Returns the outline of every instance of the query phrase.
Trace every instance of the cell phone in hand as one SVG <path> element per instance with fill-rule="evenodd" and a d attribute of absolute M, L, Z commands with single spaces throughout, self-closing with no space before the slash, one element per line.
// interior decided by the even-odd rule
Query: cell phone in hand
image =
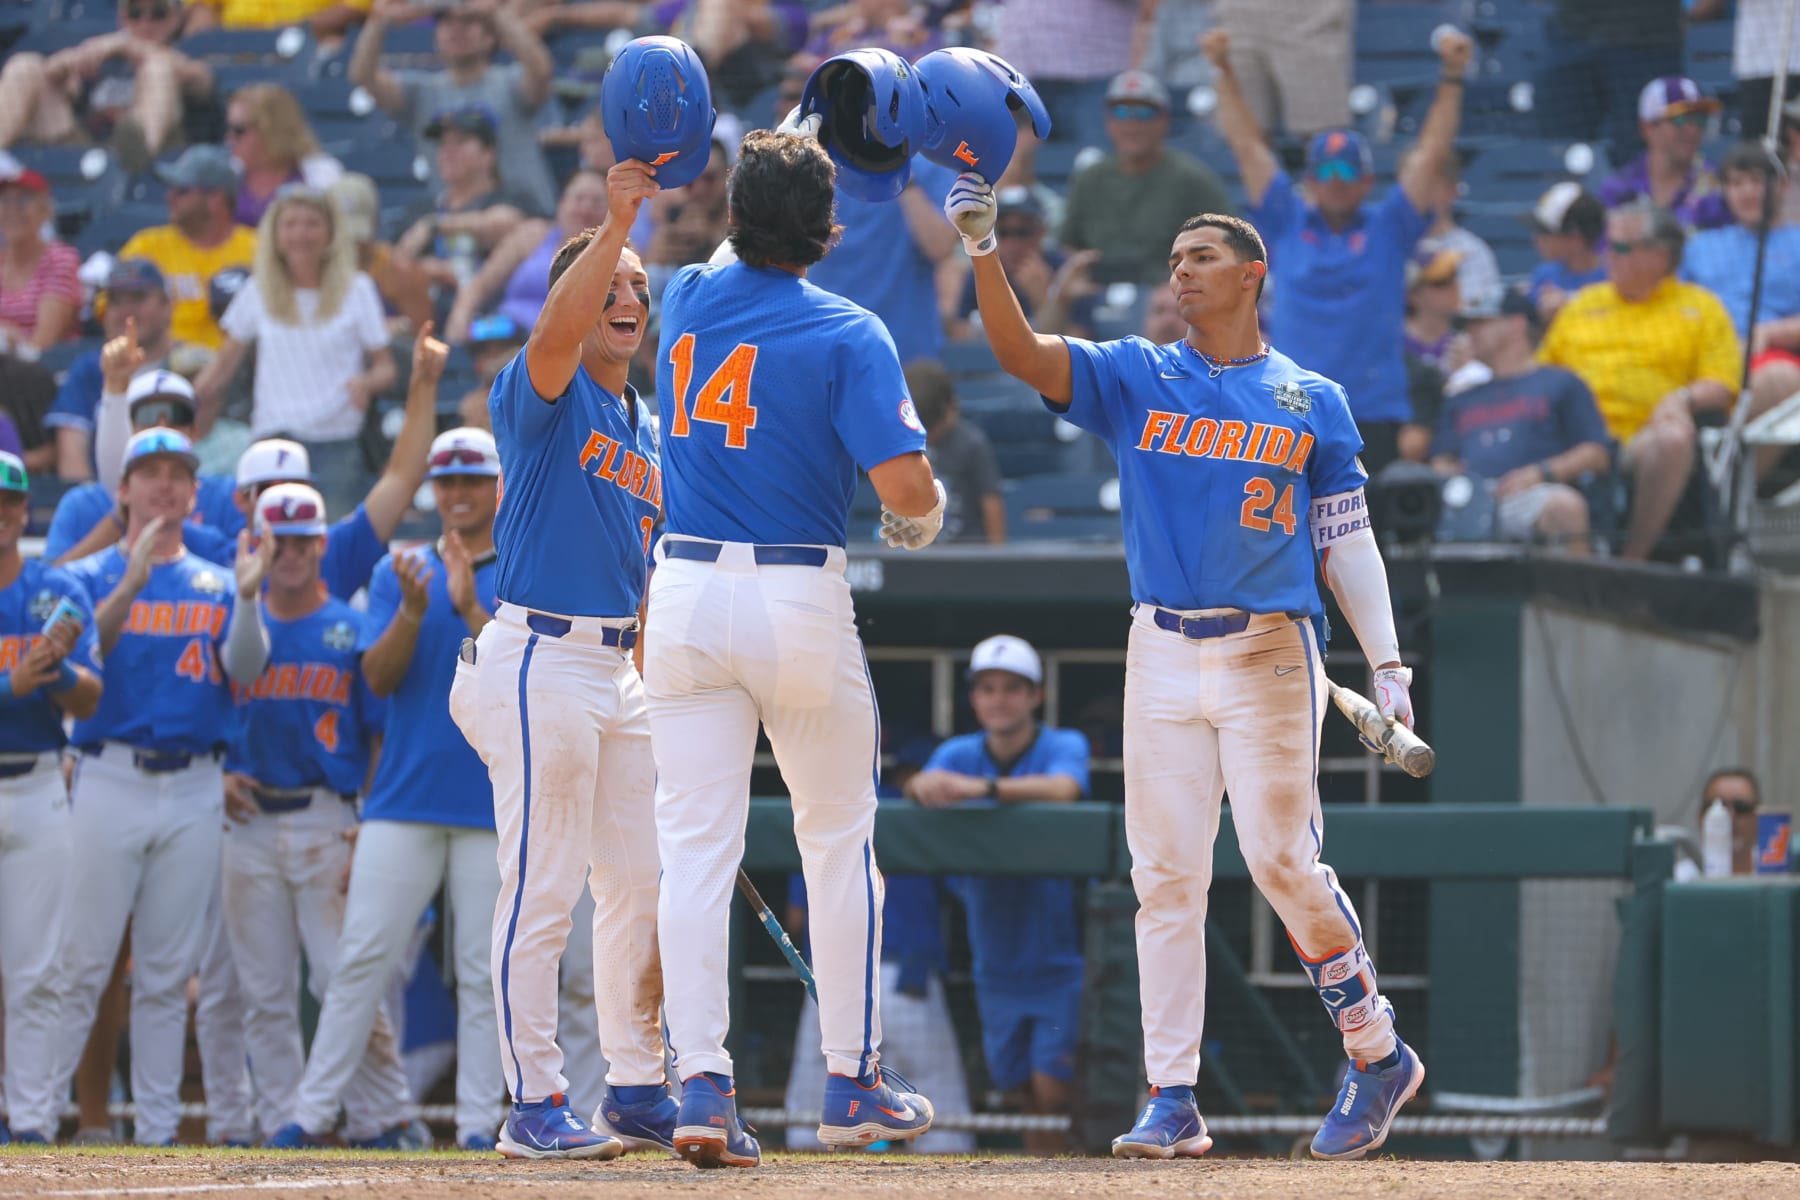
<path fill-rule="evenodd" d="M 81 610 L 69 597 L 61 597 L 47 620 L 42 627 L 41 634 L 46 637 L 61 622 L 66 620 L 74 623 L 78 632 L 86 624 Z"/>

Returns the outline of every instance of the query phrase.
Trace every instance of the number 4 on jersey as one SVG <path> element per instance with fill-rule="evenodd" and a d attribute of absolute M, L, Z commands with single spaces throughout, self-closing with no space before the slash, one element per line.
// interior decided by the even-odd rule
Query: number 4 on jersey
<path fill-rule="evenodd" d="M 757 425 L 757 410 L 750 402 L 751 380 L 758 350 L 754 345 L 738 344 L 700 388 L 691 405 L 691 420 L 723 425 L 726 429 L 725 447 L 739 449 L 747 447 L 747 431 Z M 695 336 L 687 332 L 671 348 L 669 357 L 674 370 L 675 403 L 669 436 L 685 437 L 690 435 L 690 414 L 686 403 L 693 372 Z"/>

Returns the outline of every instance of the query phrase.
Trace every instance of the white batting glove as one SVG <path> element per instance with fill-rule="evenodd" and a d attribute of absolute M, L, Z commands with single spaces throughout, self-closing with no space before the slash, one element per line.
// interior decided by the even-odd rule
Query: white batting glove
<path fill-rule="evenodd" d="M 998 247 L 995 233 L 996 207 L 992 186 L 980 176 L 972 173 L 962 173 L 957 179 L 946 199 L 944 209 L 946 216 L 961 235 L 965 251 L 972 257 L 990 254 Z"/>
<path fill-rule="evenodd" d="M 777 127 L 776 132 L 796 135 L 815 140 L 822 124 L 822 114 L 816 113 L 801 118 L 801 107 L 797 104 Z"/>
<path fill-rule="evenodd" d="M 1373 698 L 1384 717 L 1409 729 L 1414 728 L 1414 716 L 1409 689 L 1414 674 L 1409 667 L 1376 669 L 1373 679 L 1376 694 Z"/>
<path fill-rule="evenodd" d="M 880 535 L 889 547 L 917 550 L 929 545 L 941 533 L 948 496 L 941 481 L 933 480 L 937 499 L 933 509 L 918 517 L 901 516 L 884 507 L 881 514 Z"/>

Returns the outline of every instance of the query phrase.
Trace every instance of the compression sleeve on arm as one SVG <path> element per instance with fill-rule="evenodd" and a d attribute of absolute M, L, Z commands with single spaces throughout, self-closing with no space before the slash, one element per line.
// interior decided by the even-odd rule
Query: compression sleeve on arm
<path fill-rule="evenodd" d="M 222 666 L 234 682 L 246 687 L 253 685 L 264 670 L 271 653 L 270 639 L 262 620 L 260 603 L 252 602 L 239 601 L 234 607 L 220 655 Z"/>
<path fill-rule="evenodd" d="M 1310 522 L 1314 546 L 1322 554 L 1326 579 L 1372 668 L 1401 661 L 1385 566 L 1369 522 L 1362 488 L 1350 492 L 1316 498 L 1311 505 Z"/>

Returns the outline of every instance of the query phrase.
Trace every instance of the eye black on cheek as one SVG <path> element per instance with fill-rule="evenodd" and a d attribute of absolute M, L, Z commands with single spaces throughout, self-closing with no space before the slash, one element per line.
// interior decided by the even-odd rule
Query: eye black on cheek
<path fill-rule="evenodd" d="M 608 310 L 615 305 L 617 298 L 615 291 L 608 291 L 603 311 Z"/>
<path fill-rule="evenodd" d="M 644 308 L 649 309 L 651 302 L 651 296 L 648 288 L 635 288 L 634 293 L 639 302 Z"/>

